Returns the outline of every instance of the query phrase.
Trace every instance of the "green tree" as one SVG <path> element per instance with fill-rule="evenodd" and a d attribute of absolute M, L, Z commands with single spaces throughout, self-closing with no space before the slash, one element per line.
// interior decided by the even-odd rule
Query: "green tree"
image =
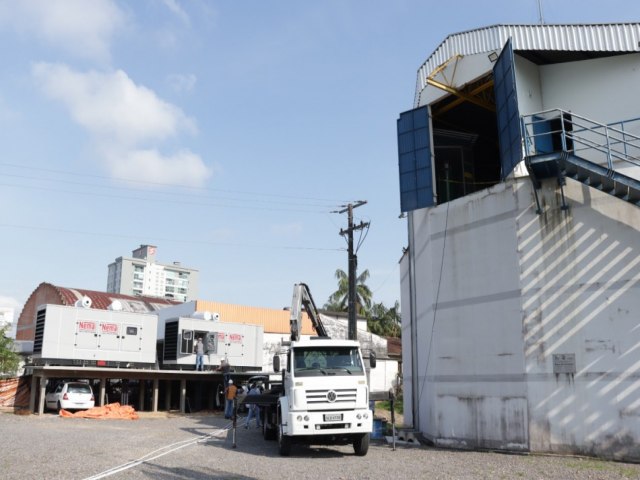
<path fill-rule="evenodd" d="M 367 315 L 367 324 L 370 332 L 381 336 L 392 337 L 401 337 L 401 321 L 399 303 L 397 300 L 392 308 L 386 308 L 382 302 L 373 304 Z"/>
<path fill-rule="evenodd" d="M 8 325 L 0 329 L 0 374 L 7 374 L 11 375 L 15 374 L 18 368 L 20 360 L 20 356 L 13 350 L 13 340 L 7 336 Z"/>
<path fill-rule="evenodd" d="M 338 288 L 329 298 L 323 308 L 327 310 L 336 311 L 348 311 L 348 303 L 349 281 L 348 276 L 342 269 L 336 269 L 335 276 L 338 281 Z M 372 292 L 366 284 L 370 274 L 368 270 L 364 270 L 356 279 L 356 314 L 364 315 L 371 308 L 372 302 Z"/>

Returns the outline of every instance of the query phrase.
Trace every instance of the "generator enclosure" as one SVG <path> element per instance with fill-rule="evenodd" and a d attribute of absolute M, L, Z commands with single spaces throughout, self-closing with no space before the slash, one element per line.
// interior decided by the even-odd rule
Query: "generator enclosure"
<path fill-rule="evenodd" d="M 33 363 L 39 365 L 76 365 L 118 367 L 142 367 L 155 365 L 156 357 L 157 315 L 129 312 L 47 304 L 38 307 L 36 315 L 36 324 L 33 353 Z"/>
<path fill-rule="evenodd" d="M 162 368 L 182 368 L 186 367 L 195 368 L 196 359 L 195 347 L 198 337 L 202 338 L 205 352 L 203 365 L 216 368 L 221 365 L 222 360 L 226 358 L 233 370 L 261 369 L 263 362 L 263 341 L 264 331 L 263 326 L 206 320 L 201 318 L 183 317 L 165 319 L 164 324 L 164 338 L 159 338 L 162 350 Z"/>

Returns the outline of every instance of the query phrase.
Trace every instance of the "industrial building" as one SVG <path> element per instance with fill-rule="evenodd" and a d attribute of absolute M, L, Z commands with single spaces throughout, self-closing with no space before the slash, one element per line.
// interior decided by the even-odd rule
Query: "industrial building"
<path fill-rule="evenodd" d="M 199 300 L 182 303 L 159 298 L 133 296 L 65 287 L 42 282 L 29 297 L 18 320 L 18 342 L 27 361 L 26 371 L 31 387 L 23 380 L 22 389 L 29 390 L 29 408 L 42 413 L 44 406 L 42 399 L 49 379 L 64 378 L 85 378 L 96 382 L 98 405 L 108 401 L 110 385 L 131 382 L 142 386 L 129 398 L 139 410 L 178 409 L 184 412 L 220 406 L 222 374 L 217 371 L 223 357 L 229 361 L 234 375 L 244 379 L 259 372 L 272 372 L 272 358 L 281 351 L 283 342 L 290 339 L 290 314 L 289 310 L 254 307 Z M 397 380 L 399 360 L 387 356 L 387 340 L 367 331 L 365 318 L 358 320 L 358 338 L 364 351 L 375 350 L 379 365 L 370 372 L 370 391 L 387 392 Z M 204 360 L 204 371 L 196 372 L 193 342 L 198 332 L 203 335 L 210 331 L 218 344 L 214 351 L 207 351 Z M 322 320 L 333 338 L 347 338 L 347 321 L 344 315 L 321 312 Z M 190 324 L 192 333 L 189 339 L 175 329 L 170 337 L 175 340 L 170 353 L 167 345 L 169 321 L 176 326 Z M 301 336 L 306 339 L 315 334 L 310 319 L 303 313 Z M 23 391 L 17 390 L 16 395 L 27 396 Z"/>
<path fill-rule="evenodd" d="M 640 209 L 640 96 L 640 23 L 585 25 L 497 25 L 449 35 L 419 67 L 413 109 L 400 114 L 397 124 L 401 210 L 407 216 L 408 246 L 401 260 L 401 290 L 405 421 L 427 440 L 438 446 L 584 454 L 623 460 L 640 461 Z"/>
<path fill-rule="evenodd" d="M 198 270 L 184 267 L 178 261 L 171 264 L 164 264 L 156 262 L 157 247 L 152 245 L 142 245 L 132 252 L 132 257 L 119 257 L 112 263 L 108 267 L 107 292 L 129 295 L 165 298 L 182 302 L 197 298 L 198 294 Z"/>

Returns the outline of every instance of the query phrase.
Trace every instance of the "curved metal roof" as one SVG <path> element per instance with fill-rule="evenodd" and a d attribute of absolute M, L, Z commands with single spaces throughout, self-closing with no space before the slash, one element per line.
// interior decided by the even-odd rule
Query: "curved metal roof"
<path fill-rule="evenodd" d="M 61 305 L 74 305 L 77 300 L 81 300 L 83 296 L 87 296 L 92 300 L 92 304 L 91 308 L 98 309 L 106 309 L 112 304 L 114 300 L 119 300 L 123 305 L 124 311 L 135 311 L 139 313 L 153 312 L 161 308 L 179 304 L 180 302 L 169 300 L 162 298 L 139 296 L 133 296 L 122 294 L 63 287 L 55 285 L 50 285 L 59 295 L 62 301 Z"/>
<path fill-rule="evenodd" d="M 470 55 L 487 52 L 500 51 L 508 39 L 511 37 L 514 51 L 539 51 L 599 53 L 610 54 L 640 52 L 640 23 L 617 23 L 613 24 L 569 24 L 503 25 L 495 25 L 448 35 L 417 71 L 416 102 L 420 93 L 426 86 L 426 78 L 437 67 L 455 55 Z"/>

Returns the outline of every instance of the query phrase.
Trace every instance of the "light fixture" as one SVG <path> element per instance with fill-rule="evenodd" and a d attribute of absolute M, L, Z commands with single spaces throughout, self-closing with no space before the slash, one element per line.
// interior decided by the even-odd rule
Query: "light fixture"
<path fill-rule="evenodd" d="M 492 63 L 496 62 L 498 58 L 498 54 L 494 51 L 490 53 L 489 52 L 488 58 Z"/>

